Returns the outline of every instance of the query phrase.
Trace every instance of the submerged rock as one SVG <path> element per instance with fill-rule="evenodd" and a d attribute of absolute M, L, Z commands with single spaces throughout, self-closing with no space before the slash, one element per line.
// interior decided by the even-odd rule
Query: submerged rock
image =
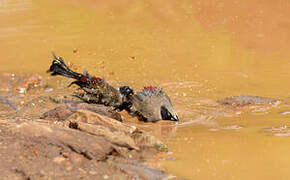
<path fill-rule="evenodd" d="M 256 96 L 242 95 L 238 95 L 240 96 L 234 96 L 219 100 L 217 102 L 223 105 L 226 105 L 234 107 L 252 106 L 261 105 L 267 105 L 271 106 L 278 105 L 280 102 L 281 101 L 276 99 L 270 98 L 268 98 Z"/>

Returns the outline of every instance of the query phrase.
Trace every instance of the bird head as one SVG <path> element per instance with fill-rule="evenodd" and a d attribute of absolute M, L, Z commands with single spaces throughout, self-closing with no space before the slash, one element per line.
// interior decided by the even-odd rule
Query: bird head
<path fill-rule="evenodd" d="M 172 104 L 170 99 L 166 93 L 162 91 L 162 89 L 150 86 L 148 87 L 144 87 L 143 91 L 136 94 L 137 98 L 134 99 L 133 102 L 134 107 L 144 116 L 147 121 L 169 120 L 174 121 L 179 121 L 178 116 Z"/>
<path fill-rule="evenodd" d="M 164 99 L 161 104 L 160 108 L 160 112 L 162 120 L 168 120 L 175 121 L 179 121 L 178 115 L 177 114 L 168 96 L 166 94 L 163 99 Z"/>
<path fill-rule="evenodd" d="M 179 121 L 179 119 L 176 112 L 171 108 L 165 107 L 167 106 L 161 106 L 160 111 L 160 113 L 163 121 L 164 120 Z"/>

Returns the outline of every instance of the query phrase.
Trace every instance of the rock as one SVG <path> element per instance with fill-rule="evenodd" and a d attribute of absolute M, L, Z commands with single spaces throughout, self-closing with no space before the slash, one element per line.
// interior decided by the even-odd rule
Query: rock
<path fill-rule="evenodd" d="M 106 158 L 107 154 L 110 154 L 111 151 L 114 151 L 114 148 L 112 144 L 108 143 L 105 139 L 101 137 L 97 137 L 89 134 L 66 128 L 51 124 L 35 122 L 25 122 L 8 128 L 8 131 L 19 136 L 23 137 L 24 139 L 28 139 L 32 142 L 37 142 L 41 145 L 50 146 L 54 146 L 62 148 L 64 152 L 68 151 L 72 151 L 77 153 L 90 160 L 91 159 L 102 160 Z"/>
<path fill-rule="evenodd" d="M 166 145 L 153 136 L 146 132 L 138 129 L 134 126 L 131 126 L 102 115 L 86 110 L 78 110 L 67 117 L 71 112 L 66 113 L 67 108 L 66 110 L 62 110 L 63 113 L 54 113 L 55 111 L 49 113 L 45 113 L 46 117 L 55 117 L 60 119 L 63 121 L 61 124 L 66 127 L 79 130 L 86 133 L 97 136 L 102 137 L 113 144 L 130 149 L 140 150 L 139 146 L 140 147 L 153 148 L 159 151 L 163 151 L 167 149 Z M 61 110 L 60 106 L 58 109 Z"/>
<path fill-rule="evenodd" d="M 143 151 L 138 144 L 134 145 L 140 150 L 130 147 L 134 142 L 132 138 L 131 143 L 124 144 L 119 142 L 127 142 L 121 135 L 131 138 L 128 134 L 124 133 L 119 134 L 118 138 L 114 138 L 116 132 L 102 126 L 78 122 L 80 129 L 67 128 L 67 126 L 59 126 L 59 124 L 53 124 L 48 121 L 41 120 L 33 121 L 23 120 L 17 120 L 13 121 L 9 120 L 0 120 L 0 140 L 1 144 L 0 149 L 0 170 L 3 174 L 1 178 L 6 179 L 57 179 L 61 178 L 68 179 L 73 179 L 76 177 L 88 179 L 100 179 L 104 178 L 115 179 L 163 179 L 168 176 L 160 169 L 151 167 L 145 164 L 138 159 L 138 151 Z M 111 132 L 112 138 L 107 138 L 108 132 Z M 131 154 L 130 159 L 126 158 L 127 153 Z M 100 132 L 105 133 L 105 137 L 101 135 Z M 142 136 L 143 132 L 139 132 L 139 136 Z"/>
<path fill-rule="evenodd" d="M 159 151 L 166 151 L 168 150 L 167 146 L 155 137 L 144 131 L 140 130 L 136 131 L 130 136 L 134 139 L 134 140 L 136 144 L 138 144 L 139 147 L 144 148 L 153 148 Z"/>
<path fill-rule="evenodd" d="M 85 110 L 78 110 L 68 118 L 67 121 L 74 122 L 74 121 L 78 122 L 82 122 L 91 124 L 103 126 L 111 130 L 116 131 L 122 131 L 122 132 L 131 134 L 132 133 L 136 130 L 136 127 L 132 126 L 126 124 L 115 120 L 105 116 L 100 115 L 100 114 Z"/>
<path fill-rule="evenodd" d="M 59 106 L 42 114 L 40 118 L 42 119 L 46 119 L 58 121 L 63 121 L 68 118 L 68 117 L 74 113 L 74 112 L 70 110 L 70 109 L 63 105 L 62 105 L 60 106 Z"/>
<path fill-rule="evenodd" d="M 114 119 L 119 120 L 117 121 L 122 121 L 122 118 L 120 114 L 112 109 L 112 108 L 99 104 L 95 104 L 81 103 L 69 103 L 65 105 L 70 108 L 70 110 L 74 111 L 74 112 L 78 110 L 86 110 L 97 113 L 98 114 Z"/>
<path fill-rule="evenodd" d="M 20 108 L 20 107 L 16 105 L 11 101 L 7 98 L 0 96 L 0 111 L 16 110 L 19 110 Z"/>
<path fill-rule="evenodd" d="M 53 102 L 51 97 L 63 93 L 54 91 L 47 92 L 44 88 L 38 88 L 47 86 L 39 75 L 23 75 L 5 74 L 0 76 L 0 165 L 1 179 L 135 179 L 162 179 L 167 175 L 161 170 L 143 164 L 145 157 L 152 157 L 153 154 L 166 147 L 163 143 L 149 134 L 135 127 L 122 122 L 122 116 L 110 108 L 102 105 L 82 103 L 74 99 L 70 101 L 66 98 L 58 103 Z M 30 90 L 37 88 L 33 93 L 29 93 Z"/>
<path fill-rule="evenodd" d="M 145 163 L 138 163 L 134 160 L 127 159 L 125 163 L 123 162 L 125 161 L 121 161 L 117 158 L 113 158 L 110 160 L 114 160 L 112 163 L 116 164 L 116 167 L 123 171 L 124 171 L 128 174 L 130 174 L 133 178 L 134 179 L 140 179 L 138 178 L 145 179 L 155 180 L 160 179 L 167 179 L 168 177 L 168 175 L 161 169 L 157 168 L 153 168 L 149 166 Z"/>
<path fill-rule="evenodd" d="M 167 151 L 167 146 L 159 140 L 153 136 L 146 132 L 136 128 L 135 126 L 131 126 L 124 123 L 119 122 L 115 120 L 89 111 L 83 110 L 79 110 L 65 120 L 66 122 L 65 126 L 81 130 L 82 131 L 99 136 L 102 136 L 114 144 L 118 144 L 120 146 L 134 149 L 138 150 L 140 148 L 153 148 L 159 151 Z"/>
<path fill-rule="evenodd" d="M 109 117 L 119 121 L 122 121 L 122 118 L 120 114 L 114 111 L 110 108 L 103 105 L 94 104 L 80 103 L 65 103 L 67 104 L 63 104 L 41 115 L 40 119 L 46 119 L 62 121 L 66 119 L 77 111 L 80 110 L 86 110 L 97 113 L 101 115 Z"/>
<path fill-rule="evenodd" d="M 12 73 L 4 73 L 0 75 L 0 91 L 11 91 L 16 90 L 20 92 L 18 93 L 25 93 L 31 89 L 39 87 L 46 87 L 46 83 L 42 78 L 40 75 L 34 74 L 20 75 L 16 75 Z"/>
<path fill-rule="evenodd" d="M 239 96 L 234 96 L 219 100 L 217 102 L 224 105 L 228 105 L 234 107 L 252 106 L 260 105 L 269 106 L 273 106 L 278 104 L 282 101 L 276 99 L 270 98 L 266 98 L 257 96 L 241 95 Z"/>
<path fill-rule="evenodd" d="M 82 122 L 78 122 L 77 120 L 69 119 L 67 124 L 65 125 L 68 127 L 82 131 L 93 135 L 102 137 L 106 140 L 111 143 L 119 146 L 129 148 L 127 149 L 132 149 L 139 150 L 134 141 L 131 137 L 127 135 L 123 132 L 119 131 L 113 131 L 103 126 L 98 125 L 94 125 Z"/>

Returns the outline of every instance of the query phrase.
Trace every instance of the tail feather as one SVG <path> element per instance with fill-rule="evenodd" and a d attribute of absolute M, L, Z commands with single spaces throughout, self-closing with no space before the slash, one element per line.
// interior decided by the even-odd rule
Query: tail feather
<path fill-rule="evenodd" d="M 64 62 L 64 60 L 60 57 L 58 57 L 52 52 L 54 58 L 52 62 L 52 64 L 49 69 L 48 72 L 51 72 L 51 75 L 54 76 L 59 75 L 71 78 L 78 80 L 80 80 L 82 76 L 82 74 L 72 71 Z"/>

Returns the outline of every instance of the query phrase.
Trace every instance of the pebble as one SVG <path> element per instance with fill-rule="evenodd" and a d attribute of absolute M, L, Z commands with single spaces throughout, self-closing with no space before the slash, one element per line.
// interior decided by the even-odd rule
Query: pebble
<path fill-rule="evenodd" d="M 109 176 L 108 175 L 104 175 L 103 178 L 104 179 L 109 179 Z"/>

